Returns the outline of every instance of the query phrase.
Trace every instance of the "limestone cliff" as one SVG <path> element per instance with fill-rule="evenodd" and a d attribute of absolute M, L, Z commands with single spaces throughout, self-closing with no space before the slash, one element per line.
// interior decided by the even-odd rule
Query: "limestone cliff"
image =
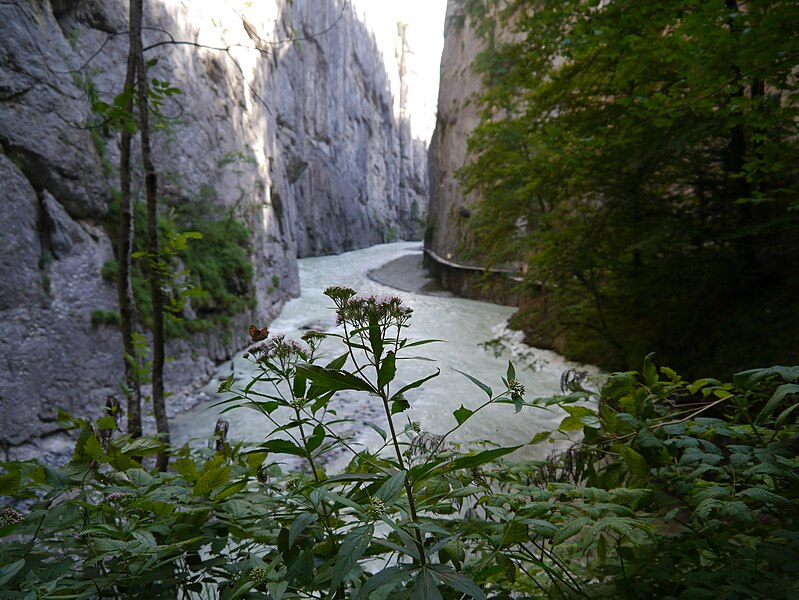
<path fill-rule="evenodd" d="M 461 190 L 454 173 L 467 162 L 467 137 L 480 121 L 476 96 L 481 91 L 481 78 L 473 70 L 472 63 L 484 46 L 468 15 L 468 0 L 448 0 L 446 17 L 436 126 L 430 145 L 428 157 L 429 165 L 430 197 L 427 229 L 425 235 L 425 246 L 441 257 L 462 264 L 480 264 L 463 250 L 468 246 L 468 220 L 477 197 L 473 194 L 466 195 Z"/>
<path fill-rule="evenodd" d="M 373 40 L 348 3 L 341 0 L 278 0 L 270 3 L 234 1 L 205 3 L 183 0 L 152 0 L 145 3 L 145 42 L 151 77 L 182 89 L 182 94 L 165 104 L 154 148 L 164 204 L 206 203 L 216 215 L 232 214 L 251 229 L 257 305 L 250 313 L 238 315 L 231 326 L 172 343 L 167 352 L 178 359 L 168 364 L 167 382 L 171 391 L 198 384 L 212 373 L 213 365 L 243 345 L 248 322 L 266 323 L 298 289 L 297 257 L 343 251 L 416 234 L 426 203 L 427 178 L 419 145 L 408 142 L 393 108 L 386 68 Z M 122 361 L 118 330 L 90 322 L 93 309 L 115 309 L 115 289 L 99 273 L 113 255 L 112 244 L 102 223 L 116 184 L 117 136 L 103 133 L 92 100 L 110 102 L 121 91 L 127 50 L 127 3 L 120 0 L 19 0 L 0 3 L 0 212 L 3 222 L 0 255 L 0 442 L 6 449 L 55 432 L 57 408 L 84 414 L 118 391 Z"/>

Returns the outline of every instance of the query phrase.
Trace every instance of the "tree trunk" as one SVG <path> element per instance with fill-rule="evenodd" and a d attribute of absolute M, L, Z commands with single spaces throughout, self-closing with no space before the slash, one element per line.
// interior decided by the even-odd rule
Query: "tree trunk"
<path fill-rule="evenodd" d="M 138 39 L 136 57 L 138 80 L 138 99 L 139 119 L 142 159 L 145 176 L 145 185 L 147 201 L 149 274 L 153 318 L 152 393 L 153 409 L 160 441 L 169 444 L 169 431 L 165 405 L 163 373 L 165 356 L 164 315 L 164 303 L 162 290 L 164 269 L 160 259 L 157 223 L 157 177 L 151 156 L 148 104 L 148 86 L 141 40 L 141 8 L 143 0 L 130 0 L 139 6 Z M 168 464 L 169 456 L 167 452 L 159 452 L 155 468 L 164 472 Z"/>
<path fill-rule="evenodd" d="M 118 268 L 117 273 L 117 288 L 124 359 L 125 392 L 127 400 L 127 431 L 133 438 L 140 437 L 142 433 L 141 412 L 141 389 L 135 364 L 137 360 L 135 347 L 133 341 L 133 329 L 135 318 L 135 310 L 130 277 L 130 256 L 132 251 L 133 227 L 131 192 L 131 156 L 132 135 L 127 126 L 123 126 L 121 131 L 119 233 L 117 251 Z M 129 50 L 125 83 L 123 93 L 128 94 L 124 109 L 129 114 L 133 114 L 133 92 L 135 83 L 136 57 L 140 46 L 141 6 L 139 2 L 130 1 L 130 17 Z"/>

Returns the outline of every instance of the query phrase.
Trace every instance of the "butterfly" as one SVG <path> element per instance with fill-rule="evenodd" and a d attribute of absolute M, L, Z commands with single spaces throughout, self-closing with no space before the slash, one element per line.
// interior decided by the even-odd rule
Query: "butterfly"
<path fill-rule="evenodd" d="M 253 342 L 256 342 L 264 340 L 268 337 L 268 331 L 267 326 L 259 330 L 255 325 L 251 324 L 249 328 L 249 333 L 251 337 Z"/>

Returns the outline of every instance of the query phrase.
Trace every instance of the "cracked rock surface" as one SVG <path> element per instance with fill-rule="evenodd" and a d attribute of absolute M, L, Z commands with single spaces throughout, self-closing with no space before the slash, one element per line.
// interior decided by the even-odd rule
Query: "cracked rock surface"
<path fill-rule="evenodd" d="M 231 325 L 168 344 L 167 388 L 174 393 L 201 385 L 211 375 L 216 364 L 244 345 L 249 322 L 267 323 L 299 289 L 297 257 L 339 252 L 393 239 L 418 237 L 426 205 L 427 183 L 424 143 L 410 139 L 409 128 L 395 118 L 387 69 L 370 33 L 345 2 L 314 0 L 280 0 L 268 3 L 216 2 L 213 7 L 177 0 L 153 0 L 145 4 L 147 60 L 153 60 L 148 76 L 178 87 L 183 93 L 164 103 L 153 141 L 162 205 L 175 206 L 190 203 L 219 216 L 233 214 L 251 229 L 257 307 L 232 319 Z M 108 0 L 11 0 L 0 3 L 0 213 L 4 229 L 0 241 L 0 448 L 9 456 L 28 456 L 55 445 L 57 409 L 95 417 L 109 394 L 119 394 L 122 360 L 119 333 L 115 327 L 91 324 L 93 310 L 116 310 L 116 290 L 99 272 L 115 254 L 103 221 L 118 181 L 118 138 L 105 131 L 91 101 L 111 102 L 122 89 L 127 49 L 127 3 Z M 134 192 L 142 196 L 141 173 L 134 173 Z"/>

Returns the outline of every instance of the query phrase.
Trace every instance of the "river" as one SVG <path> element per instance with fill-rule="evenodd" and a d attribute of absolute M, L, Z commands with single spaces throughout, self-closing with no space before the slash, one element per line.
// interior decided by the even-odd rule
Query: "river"
<path fill-rule="evenodd" d="M 269 325 L 270 335 L 284 334 L 288 338 L 298 339 L 305 330 L 334 331 L 335 314 L 322 290 L 331 285 L 350 286 L 361 294 L 396 295 L 415 311 L 405 334 L 412 340 L 439 339 L 445 342 L 420 346 L 415 353 L 435 361 L 409 360 L 398 363 L 397 382 L 404 385 L 440 368 L 440 376 L 406 394 L 412 409 L 394 417 L 400 427 L 410 419 L 419 422 L 422 430 L 435 434 L 442 434 L 456 423 L 452 413 L 461 406 L 473 409 L 487 398 L 483 392 L 455 369 L 466 372 L 500 392 L 509 359 L 514 361 L 518 380 L 526 387 L 526 398 L 532 398 L 559 393 L 561 373 L 568 368 L 581 367 L 552 352 L 528 347 L 518 341 L 520 334 L 506 330 L 505 324 L 515 308 L 453 297 L 404 292 L 380 284 L 368 278 L 368 272 L 397 258 L 422 252 L 419 242 L 397 242 L 332 256 L 307 258 L 299 260 L 301 296 L 287 303 L 278 318 Z M 488 440 L 505 446 L 527 443 L 538 431 L 554 428 L 562 417 L 561 413 L 526 407 L 517 415 L 512 405 L 494 405 L 477 414 L 452 436 L 452 441 Z M 230 361 L 220 365 L 217 376 L 202 392 L 213 399 L 176 418 L 172 424 L 172 442 L 202 444 L 208 439 L 220 410 L 210 406 L 220 398 L 216 393 L 217 384 L 233 371 L 237 382 L 234 387 L 245 385 L 256 372 L 241 351 Z M 336 407 L 340 416 L 357 421 L 347 425 L 358 443 L 372 448 L 380 438 L 362 423 L 367 419 L 385 428 L 385 417 L 375 398 L 362 393 L 348 392 Z M 230 423 L 230 439 L 261 442 L 269 427 L 264 416 L 242 407 L 223 415 Z M 524 449 L 522 456 L 543 458 L 552 448 L 548 443 Z M 505 337 L 500 356 L 480 345 L 500 337 Z M 328 339 L 325 343 L 331 358 L 343 352 Z M 347 457 L 340 456 L 327 466 L 332 470 L 343 467 Z"/>

